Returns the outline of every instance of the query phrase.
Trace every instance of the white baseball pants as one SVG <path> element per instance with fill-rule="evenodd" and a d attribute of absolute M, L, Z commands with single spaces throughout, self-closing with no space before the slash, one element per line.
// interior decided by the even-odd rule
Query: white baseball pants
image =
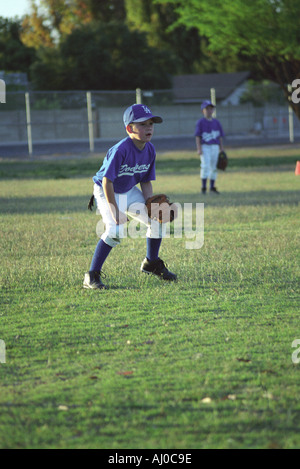
<path fill-rule="evenodd" d="M 200 175 L 201 179 L 205 179 L 216 180 L 217 176 L 217 166 L 219 150 L 219 145 L 215 144 L 208 145 L 206 144 L 202 144 L 202 154 L 200 155 L 201 161 L 201 168 Z"/>
<path fill-rule="evenodd" d="M 149 220 L 145 204 L 145 200 L 142 192 L 136 186 L 126 193 L 122 194 L 115 193 L 115 197 L 119 210 L 129 215 L 130 217 L 147 226 L 147 230 L 146 237 L 153 238 L 163 238 L 166 233 L 166 226 L 154 220 Z M 98 209 L 102 217 L 105 228 L 105 230 L 101 236 L 101 239 L 107 244 L 112 247 L 116 246 L 120 243 L 122 238 L 130 236 L 130 229 L 128 233 L 125 225 L 117 225 L 113 219 L 109 205 L 105 197 L 103 189 L 98 185 L 94 183 L 94 196 L 96 200 Z"/>

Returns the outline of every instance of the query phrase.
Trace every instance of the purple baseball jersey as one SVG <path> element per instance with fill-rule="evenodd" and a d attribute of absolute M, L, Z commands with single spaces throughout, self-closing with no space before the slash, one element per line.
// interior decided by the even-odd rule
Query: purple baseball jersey
<path fill-rule="evenodd" d="M 155 162 L 156 154 L 154 146 L 149 142 L 147 142 L 143 150 L 139 150 L 135 145 L 130 137 L 126 137 L 118 143 L 109 149 L 101 167 L 93 178 L 94 182 L 102 187 L 103 176 L 109 178 L 113 183 L 115 193 L 126 193 L 136 185 L 142 182 L 147 182 L 155 180 Z"/>
<path fill-rule="evenodd" d="M 220 144 L 219 138 L 224 137 L 224 133 L 221 125 L 219 121 L 213 117 L 212 121 L 205 118 L 202 118 L 197 122 L 195 132 L 195 136 L 199 136 L 201 140 L 201 144 Z"/>

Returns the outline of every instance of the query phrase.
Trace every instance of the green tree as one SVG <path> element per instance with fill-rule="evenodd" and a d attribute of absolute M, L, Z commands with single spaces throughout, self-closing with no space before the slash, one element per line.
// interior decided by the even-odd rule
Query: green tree
<path fill-rule="evenodd" d="M 13 72 L 27 72 L 29 67 L 33 62 L 35 58 L 35 52 L 32 48 L 27 48 L 22 42 L 20 38 L 21 32 L 21 22 L 16 19 L 9 19 L 0 17 L 0 70 L 3 70 Z"/>
<path fill-rule="evenodd" d="M 175 30 L 169 30 L 169 27 L 178 19 L 178 15 L 174 10 L 173 5 L 166 4 L 160 5 L 151 0 L 125 0 L 126 20 L 130 29 L 144 32 L 147 36 L 147 40 L 149 45 L 161 50 L 167 50 L 172 56 L 176 64 L 176 73 L 194 73 L 204 55 L 201 49 L 201 39 L 196 28 L 188 29 L 184 26 L 178 25 Z"/>
<path fill-rule="evenodd" d="M 192 73 L 202 69 L 206 71 L 215 71 L 218 64 L 217 56 L 213 58 L 207 53 L 205 42 L 199 37 L 198 30 L 194 28 L 189 30 L 183 26 L 178 26 L 175 31 L 170 31 L 169 27 L 179 18 L 172 5 L 158 5 L 152 0 L 108 0 L 102 1 L 94 0 L 51 0 L 31 0 L 31 12 L 23 20 L 22 41 L 28 46 L 38 49 L 42 47 L 55 48 L 62 38 L 71 33 L 74 29 L 93 22 L 108 23 L 114 21 L 125 23 L 130 29 L 145 33 L 150 46 L 162 51 L 168 51 L 176 65 L 175 73 Z"/>
<path fill-rule="evenodd" d="M 31 0 L 30 9 L 31 9 L 30 13 L 23 18 L 22 27 L 22 40 L 25 45 L 37 49 L 43 47 L 50 48 L 54 48 L 61 35 L 70 33 L 72 29 L 71 25 L 72 21 L 72 11 L 64 0 L 41 0 L 39 5 L 35 0 Z"/>
<path fill-rule="evenodd" d="M 233 57 L 225 62 L 219 59 L 219 55 L 207 50 L 207 39 L 199 36 L 198 28 L 188 28 L 179 24 L 174 31 L 169 28 L 179 19 L 172 3 L 162 4 L 157 4 L 155 0 L 63 0 L 31 0 L 31 13 L 23 19 L 22 40 L 27 47 L 33 47 L 37 50 L 42 47 L 55 48 L 63 38 L 71 33 L 75 29 L 93 22 L 109 23 L 114 21 L 126 24 L 130 29 L 146 33 L 148 45 L 162 51 L 167 51 L 176 66 L 174 73 L 186 73 L 228 71 L 234 71 L 243 68 L 237 57 Z"/>
<path fill-rule="evenodd" d="M 83 1 L 81 0 L 80 5 L 81 9 L 84 4 L 85 8 L 89 13 L 93 19 L 98 21 L 105 22 L 117 21 L 124 22 L 126 19 L 126 15 L 124 1 L 126 0 L 107 0 L 103 1 L 95 0 L 87 0 Z"/>
<path fill-rule="evenodd" d="M 41 90 L 51 89 L 62 90 L 82 89 L 101 90 L 126 90 L 138 87 L 152 89 L 158 88 L 163 89 L 171 87 L 170 74 L 173 70 L 174 65 L 168 54 L 148 46 L 145 35 L 137 31 L 130 31 L 125 24 L 113 22 L 109 23 L 103 23 L 95 22 L 75 29 L 63 39 L 58 47 L 53 49 L 40 49 L 38 53 L 39 60 L 31 67 L 32 81 L 35 88 Z"/>
<path fill-rule="evenodd" d="M 23 25 L 22 40 L 26 45 L 37 49 L 41 47 L 55 47 L 63 37 L 69 34 L 76 28 L 94 21 L 109 22 L 113 20 L 120 21 L 125 21 L 125 15 L 124 0 L 107 0 L 103 1 L 95 0 L 40 0 L 38 3 L 37 0 L 31 0 L 30 9 L 30 14 L 25 16 L 23 20 Z"/>
<path fill-rule="evenodd" d="M 198 28 L 199 34 L 208 38 L 210 51 L 217 54 L 224 61 L 233 56 L 239 56 L 244 58 L 248 61 L 254 61 L 259 68 L 263 77 L 271 80 L 279 84 L 288 100 L 290 95 L 288 87 L 296 78 L 300 78 L 300 0 L 252 0 L 248 2 L 240 0 L 155 0 L 159 3 L 173 5 L 180 19 L 174 25 L 180 24 L 190 28 Z M 300 118 L 300 106 L 291 102 L 296 115 Z"/>

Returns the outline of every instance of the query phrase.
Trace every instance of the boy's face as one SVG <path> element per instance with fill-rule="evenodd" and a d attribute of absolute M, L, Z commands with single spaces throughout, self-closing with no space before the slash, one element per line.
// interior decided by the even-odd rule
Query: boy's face
<path fill-rule="evenodd" d="M 145 146 L 146 143 L 150 141 L 153 135 L 154 129 L 154 123 L 152 119 L 143 122 L 137 123 L 133 123 L 128 126 L 127 127 L 127 131 L 132 139 L 139 145 L 137 146 Z"/>
<path fill-rule="evenodd" d="M 207 106 L 207 107 L 203 109 L 203 113 L 206 118 L 208 119 L 212 118 L 213 113 L 214 111 L 214 107 L 212 106 Z"/>

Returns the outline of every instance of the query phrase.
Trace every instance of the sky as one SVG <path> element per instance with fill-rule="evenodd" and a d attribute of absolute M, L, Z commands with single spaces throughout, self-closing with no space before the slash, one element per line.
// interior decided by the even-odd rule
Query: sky
<path fill-rule="evenodd" d="M 10 17 L 18 16 L 20 17 L 29 12 L 29 8 L 30 2 L 29 0 L 0 0 L 0 16 L 7 18 L 12 18 Z"/>

